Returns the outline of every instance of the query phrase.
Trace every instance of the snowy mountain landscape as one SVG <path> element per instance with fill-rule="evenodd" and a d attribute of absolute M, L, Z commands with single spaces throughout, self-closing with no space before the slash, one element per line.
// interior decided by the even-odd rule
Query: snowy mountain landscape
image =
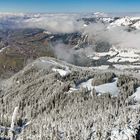
<path fill-rule="evenodd" d="M 98 12 L 94 13 L 73 13 L 69 14 L 63 13 L 41 13 L 31 14 L 0 13 L 0 140 L 140 140 L 140 16 L 129 15 L 123 16 Z"/>

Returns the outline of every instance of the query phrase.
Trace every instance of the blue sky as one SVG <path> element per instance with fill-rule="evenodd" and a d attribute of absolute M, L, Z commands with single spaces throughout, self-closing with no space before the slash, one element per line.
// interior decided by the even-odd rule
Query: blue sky
<path fill-rule="evenodd" d="M 140 12 L 140 0 L 0 0 L 0 12 L 93 12 L 97 11 L 106 12 Z"/>

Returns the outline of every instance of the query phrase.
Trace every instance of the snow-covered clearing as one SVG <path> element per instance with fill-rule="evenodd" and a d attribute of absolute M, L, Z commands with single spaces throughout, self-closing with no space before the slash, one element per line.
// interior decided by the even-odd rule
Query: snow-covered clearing
<path fill-rule="evenodd" d="M 138 87 L 136 91 L 130 98 L 134 99 L 135 101 L 140 102 L 140 87 Z"/>
<path fill-rule="evenodd" d="M 114 77 L 114 81 L 111 83 L 107 83 L 97 86 L 93 86 L 92 84 L 93 78 L 91 79 L 87 80 L 89 81 L 84 82 L 77 86 L 79 87 L 76 88 L 87 88 L 89 90 L 95 89 L 97 93 L 101 94 L 110 93 L 110 94 L 115 96 L 119 94 L 119 90 L 117 86 L 117 80 L 119 79 L 115 78 Z"/>
<path fill-rule="evenodd" d="M 63 77 L 64 77 L 70 74 L 70 70 L 68 69 L 64 70 L 62 69 L 52 68 L 52 71 L 57 72 Z"/>

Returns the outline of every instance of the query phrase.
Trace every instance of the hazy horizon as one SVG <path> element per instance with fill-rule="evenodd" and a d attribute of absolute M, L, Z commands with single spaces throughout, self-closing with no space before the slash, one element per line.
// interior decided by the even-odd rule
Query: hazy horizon
<path fill-rule="evenodd" d="M 134 17 L 140 16 L 140 12 L 106 12 L 98 11 L 84 12 L 1 12 L 0 10 L 0 14 L 12 14 L 10 15 L 14 14 L 12 15 L 16 14 L 14 15 L 26 14 L 24 15 L 29 14 L 94 14 L 100 12 L 98 13 L 102 13 L 108 16 L 109 17 L 113 16 L 113 17 L 117 16 L 115 17 L 120 16 L 118 17 L 131 16 L 129 17 L 134 16 L 136 16 Z"/>

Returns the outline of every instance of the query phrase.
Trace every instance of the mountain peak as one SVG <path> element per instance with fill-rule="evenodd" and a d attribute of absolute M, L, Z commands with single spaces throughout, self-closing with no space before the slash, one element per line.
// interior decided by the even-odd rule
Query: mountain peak
<path fill-rule="evenodd" d="M 100 12 L 96 12 L 93 14 L 97 17 L 107 17 L 108 15 L 106 13 Z"/>

